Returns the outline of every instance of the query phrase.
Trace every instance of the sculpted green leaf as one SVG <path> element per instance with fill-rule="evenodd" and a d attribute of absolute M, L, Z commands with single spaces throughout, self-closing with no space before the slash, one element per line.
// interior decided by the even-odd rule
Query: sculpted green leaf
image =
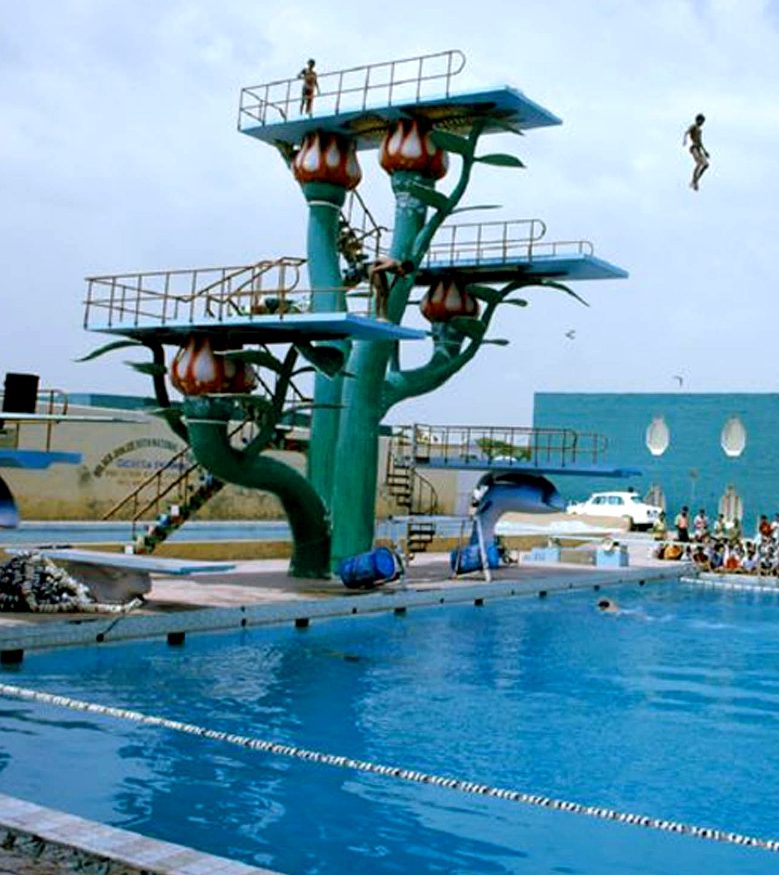
<path fill-rule="evenodd" d="M 483 339 L 482 344 L 485 345 L 493 345 L 500 346 L 504 347 L 509 345 L 510 341 L 504 338 L 497 338 L 493 339 Z"/>
<path fill-rule="evenodd" d="M 538 284 L 542 286 L 556 289 L 562 291 L 576 299 L 585 306 L 589 307 L 590 305 L 581 297 L 566 285 L 562 283 L 548 279 L 541 279 Z"/>
<path fill-rule="evenodd" d="M 111 351 L 123 348 L 143 345 L 138 341 L 129 339 L 111 342 L 74 361 L 81 363 L 91 360 Z"/>
<path fill-rule="evenodd" d="M 309 343 L 302 342 L 295 345 L 298 351 L 314 368 L 329 377 L 333 377 L 343 370 L 345 362 L 345 355 L 341 349 L 329 346 L 322 346 L 316 347 Z"/>
<path fill-rule="evenodd" d="M 514 299 L 505 299 L 500 303 L 512 305 L 520 307 L 524 307 L 528 306 L 528 301 L 525 299 L 521 299 L 518 298 Z"/>
<path fill-rule="evenodd" d="M 471 317 L 459 316 L 450 320 L 447 324 L 462 334 L 474 340 L 482 340 L 487 327 L 478 319 Z"/>
<path fill-rule="evenodd" d="M 448 197 L 441 193 L 418 183 L 412 183 L 408 188 L 411 194 L 426 205 L 434 209 L 442 211 L 447 211 L 450 205 Z"/>
<path fill-rule="evenodd" d="M 246 350 L 242 349 L 215 353 L 215 355 L 220 355 L 227 359 L 240 361 L 269 369 L 277 373 L 281 373 L 282 367 L 281 362 L 269 352 L 262 350 Z"/>
<path fill-rule="evenodd" d="M 486 303 L 491 304 L 497 304 L 502 300 L 503 294 L 499 291 L 489 286 L 478 284 L 470 284 L 465 287 L 465 291 L 473 297 Z"/>
<path fill-rule="evenodd" d="M 472 152 L 472 147 L 468 140 L 464 137 L 441 130 L 433 130 L 430 135 L 433 142 L 437 147 L 446 151 L 462 155 L 468 155 Z"/>
<path fill-rule="evenodd" d="M 140 373 L 153 376 L 163 375 L 167 372 L 167 368 L 164 365 L 151 362 L 124 362 L 127 364 L 133 369 Z"/>
<path fill-rule="evenodd" d="M 451 211 L 451 215 L 468 211 L 489 210 L 501 208 L 501 205 L 493 204 L 487 204 L 485 205 L 478 205 L 459 207 L 456 208 Z"/>
<path fill-rule="evenodd" d="M 475 160 L 481 163 L 496 166 L 518 168 L 523 168 L 526 166 L 515 156 L 504 153 L 494 153 L 478 157 Z"/>

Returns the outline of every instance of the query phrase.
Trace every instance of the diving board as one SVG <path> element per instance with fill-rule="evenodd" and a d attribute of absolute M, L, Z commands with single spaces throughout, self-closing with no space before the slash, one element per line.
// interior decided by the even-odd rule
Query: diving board
<path fill-rule="evenodd" d="M 480 281 L 487 282 L 508 282 L 526 277 L 535 279 L 550 278 L 573 281 L 615 279 L 623 279 L 629 276 L 628 271 L 589 253 L 568 254 L 516 255 L 505 258 L 487 258 L 476 261 L 467 258 L 447 260 L 429 260 L 420 267 L 415 279 L 418 284 L 431 284 L 442 277 L 455 275 L 464 282 Z"/>
<path fill-rule="evenodd" d="M 467 133 L 477 119 L 485 124 L 485 132 L 520 131 L 562 123 L 560 119 L 515 88 L 497 85 L 483 90 L 452 93 L 452 80 L 465 68 L 466 56 L 456 48 L 430 54 L 386 61 L 345 69 L 316 73 L 317 84 L 309 107 L 303 97 L 303 70 L 297 76 L 241 89 L 238 119 L 238 130 L 271 145 L 296 146 L 309 134 L 318 130 L 347 136 L 354 141 L 357 149 L 377 148 L 389 128 L 402 118 L 424 119 L 433 126 L 455 133 Z"/>
<path fill-rule="evenodd" d="M 244 343 L 295 343 L 309 341 L 345 339 L 374 340 L 419 340 L 427 337 L 427 332 L 358 314 L 343 311 L 336 312 L 260 315 L 239 315 L 220 318 L 201 314 L 191 320 L 163 321 L 156 317 L 135 317 L 130 313 L 126 319 L 90 319 L 89 330 L 122 336 L 142 341 L 152 339 L 158 342 L 181 344 L 194 332 L 223 337 L 230 347 L 237 347 Z"/>
<path fill-rule="evenodd" d="M 86 585 L 99 603 L 122 603 L 151 591 L 151 574 L 170 576 L 189 576 L 199 574 L 211 574 L 234 570 L 235 563 L 195 561 L 66 548 L 41 548 L 34 551 L 62 566 L 74 577 Z M 15 554 L 29 551 L 18 549 L 7 549 L 6 552 Z"/>
<path fill-rule="evenodd" d="M 83 455 L 77 452 L 49 451 L 11 448 L 0 447 L 0 468 L 6 468 L 44 470 L 54 464 L 80 464 Z M 2 415 L 7 418 L 7 413 Z"/>
<path fill-rule="evenodd" d="M 562 124 L 560 119 L 515 88 L 504 86 L 495 89 L 434 97 L 395 105 L 368 105 L 363 108 L 336 112 L 318 111 L 311 117 L 305 116 L 292 119 L 279 118 L 264 123 L 260 121 L 262 108 L 261 99 L 255 96 L 257 89 L 244 89 L 242 93 L 239 126 L 241 132 L 268 144 L 284 143 L 290 145 L 298 145 L 307 134 L 318 131 L 340 134 L 353 140 L 358 150 L 378 148 L 390 125 L 404 118 L 423 118 L 435 127 L 454 133 L 466 134 L 478 119 L 484 123 L 483 133 L 521 132 L 529 129 Z"/>

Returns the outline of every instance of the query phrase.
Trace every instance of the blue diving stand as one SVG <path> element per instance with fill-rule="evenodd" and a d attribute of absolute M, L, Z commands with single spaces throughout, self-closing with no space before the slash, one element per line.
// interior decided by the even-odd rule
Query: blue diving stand
<path fill-rule="evenodd" d="M 239 123 L 240 131 L 270 145 L 281 143 L 298 145 L 308 133 L 318 130 L 340 134 L 355 139 L 357 149 L 378 148 L 389 126 L 403 118 L 424 118 L 432 124 L 453 133 L 467 133 L 477 119 L 485 122 L 484 133 L 519 132 L 529 129 L 562 124 L 560 119 L 515 88 L 505 86 L 487 90 L 449 95 L 442 95 L 390 104 L 379 101 L 354 109 L 335 109 L 331 101 L 317 97 L 314 102 L 315 113 L 310 117 L 285 118 L 281 114 L 288 112 L 291 105 L 269 113 L 266 107 L 273 107 L 272 103 L 265 104 L 258 88 L 243 89 Z"/>

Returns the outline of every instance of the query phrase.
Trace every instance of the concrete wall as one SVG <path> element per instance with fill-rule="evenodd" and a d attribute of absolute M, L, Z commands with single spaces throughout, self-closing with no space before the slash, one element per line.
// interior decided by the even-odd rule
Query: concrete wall
<path fill-rule="evenodd" d="M 15 496 L 23 518 L 28 520 L 71 519 L 89 520 L 101 518 L 105 512 L 185 446 L 157 417 L 145 417 L 141 423 L 60 423 L 53 427 L 51 449 L 82 452 L 83 457 L 81 465 L 54 465 L 44 471 L 3 469 L 2 474 Z M 230 485 L 210 501 L 197 515 L 202 519 L 275 519 L 283 516 L 280 505 L 274 496 Z M 22 424 L 20 432 L 20 446 L 31 449 L 43 449 L 46 444 L 46 426 L 42 424 Z M 305 466 L 304 456 L 294 453 L 277 453 L 278 457 L 301 469 Z M 69 413 L 127 415 L 127 411 L 113 411 L 71 407 Z M 176 475 L 165 473 L 164 480 L 171 482 Z M 125 512 L 117 518 L 129 518 Z"/>
<path fill-rule="evenodd" d="M 694 514 L 702 506 L 710 516 L 716 515 L 720 500 L 728 486 L 733 486 L 743 501 L 743 519 L 746 529 L 750 534 L 758 515 L 765 512 L 771 516 L 779 510 L 779 453 L 775 440 L 779 430 L 779 394 L 673 393 L 653 394 L 610 393 L 536 393 L 534 407 L 534 426 L 539 427 L 564 427 L 602 433 L 609 439 L 606 460 L 616 465 L 638 467 L 644 475 L 625 481 L 603 478 L 555 477 L 555 484 L 567 499 L 583 499 L 595 490 L 618 489 L 632 485 L 644 496 L 654 484 L 663 490 L 669 515 L 674 515 L 682 504 L 688 504 Z M 746 443 L 741 454 L 729 456 L 722 447 L 723 428 L 736 417 L 745 430 Z M 663 422 L 668 431 L 668 447 L 655 456 L 647 445 L 647 431 L 654 420 Z M 730 441 L 737 436 L 731 428 Z"/>

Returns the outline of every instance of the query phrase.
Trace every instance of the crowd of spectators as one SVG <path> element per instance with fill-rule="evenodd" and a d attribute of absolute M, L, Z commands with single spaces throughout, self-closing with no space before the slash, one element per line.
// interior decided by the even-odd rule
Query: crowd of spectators
<path fill-rule="evenodd" d="M 653 528 L 653 535 L 657 543 L 654 552 L 656 558 L 693 562 L 702 570 L 715 572 L 766 575 L 779 577 L 779 512 L 771 522 L 767 515 L 760 515 L 754 538 L 745 538 L 739 518 L 727 519 L 720 513 L 711 525 L 703 507 L 690 521 L 689 510 L 685 505 L 674 520 L 675 537 L 669 537 L 665 514 L 661 514 Z"/>

